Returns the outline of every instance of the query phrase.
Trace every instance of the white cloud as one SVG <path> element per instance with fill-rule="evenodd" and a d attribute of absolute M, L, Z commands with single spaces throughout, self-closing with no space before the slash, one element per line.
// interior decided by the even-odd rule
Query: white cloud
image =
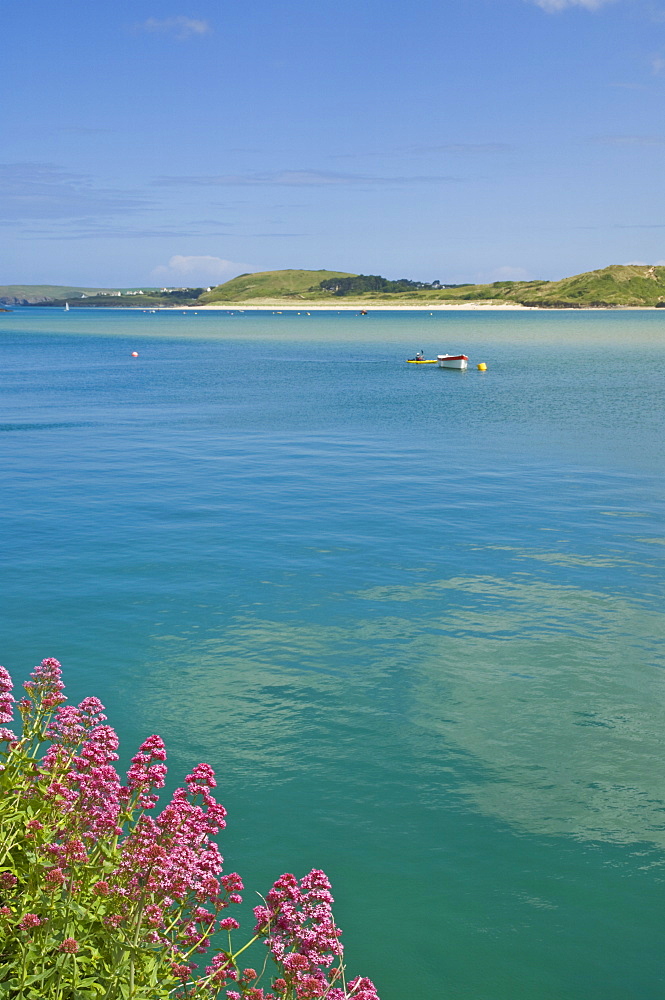
<path fill-rule="evenodd" d="M 197 287 L 201 285 L 214 285 L 219 284 L 239 274 L 251 269 L 248 265 L 234 262 L 210 255 L 191 256 L 173 255 L 167 265 L 159 265 L 152 270 L 151 276 L 158 283 L 168 287 L 173 286 Z"/>
<path fill-rule="evenodd" d="M 180 16 L 176 16 L 160 20 L 151 17 L 136 26 L 136 30 L 154 34 L 166 35 L 181 41 L 194 37 L 198 37 L 210 33 L 212 29 L 208 21 Z"/>
<path fill-rule="evenodd" d="M 614 2 L 614 0 L 533 0 L 539 7 L 549 13 L 556 13 L 572 7 L 581 7 L 588 10 L 597 10 L 609 3 Z"/>

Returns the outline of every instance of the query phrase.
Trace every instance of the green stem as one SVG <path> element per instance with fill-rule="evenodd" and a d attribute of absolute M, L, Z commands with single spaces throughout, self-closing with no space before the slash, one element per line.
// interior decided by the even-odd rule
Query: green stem
<path fill-rule="evenodd" d="M 136 928 L 132 942 L 132 948 L 136 949 L 139 939 L 144 906 L 144 901 L 142 898 L 138 911 Z M 132 1000 L 134 992 L 135 969 L 134 956 L 133 950 L 130 956 L 129 992 L 129 1000 Z"/>

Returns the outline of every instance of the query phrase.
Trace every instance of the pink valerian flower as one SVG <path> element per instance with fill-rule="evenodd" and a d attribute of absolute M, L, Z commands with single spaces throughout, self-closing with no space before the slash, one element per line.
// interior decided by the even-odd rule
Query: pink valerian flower
<path fill-rule="evenodd" d="M 66 866 L 78 863 L 85 863 L 89 860 L 84 843 L 78 838 L 74 838 L 60 843 L 54 843 L 46 845 L 45 849 L 47 853 L 56 858 L 62 865 Z"/>
<path fill-rule="evenodd" d="M 27 913 L 19 922 L 18 926 L 23 930 L 39 927 L 43 922 L 39 916 L 33 913 Z"/>
<path fill-rule="evenodd" d="M 32 680 L 25 682 L 24 687 L 35 702 L 41 702 L 43 708 L 49 710 L 55 708 L 67 699 L 62 693 L 64 686 L 61 679 L 62 673 L 60 662 L 53 658 L 45 658 L 31 673 Z"/>
<path fill-rule="evenodd" d="M 237 873 L 233 872 L 226 875 L 221 879 L 221 883 L 227 891 L 242 891 L 244 887 L 241 876 Z"/>
<path fill-rule="evenodd" d="M 210 839 L 218 832 L 220 821 L 226 810 L 212 799 L 206 809 L 189 801 L 187 790 L 180 788 L 175 791 L 170 802 L 157 819 L 142 814 L 134 830 L 121 843 L 122 861 L 112 877 L 114 885 L 122 888 L 129 898 L 134 899 L 147 891 L 153 895 L 153 902 L 169 906 L 173 900 L 182 901 L 192 895 L 199 904 L 210 901 L 217 909 L 217 896 L 223 861 L 216 843 Z"/>
<path fill-rule="evenodd" d="M 17 742 L 17 738 L 13 731 L 9 729 L 4 727 L 0 727 L 0 742 L 8 742 L 12 744 Z"/>
<path fill-rule="evenodd" d="M 127 786 L 130 792 L 139 793 L 139 803 L 143 809 L 153 808 L 157 801 L 157 797 L 149 793 L 151 789 L 164 787 L 168 767 L 163 763 L 166 759 L 166 752 L 163 740 L 158 735 L 152 735 L 141 746 L 138 753 L 132 758 L 132 762 L 127 774 Z"/>
<path fill-rule="evenodd" d="M 333 988 L 327 995 L 328 1000 L 379 1000 L 376 988 L 370 979 L 363 977 L 355 977 L 347 986 L 346 990 L 338 988 Z"/>
<path fill-rule="evenodd" d="M 215 773 L 211 766 L 205 763 L 200 763 L 193 769 L 192 773 L 186 776 L 186 782 L 189 788 L 190 794 L 195 794 L 198 790 L 203 788 L 208 789 L 215 788 L 216 784 Z"/>
<path fill-rule="evenodd" d="M 225 918 L 220 921 L 219 926 L 221 929 L 228 930 L 239 929 L 240 925 L 238 921 L 233 918 Z"/>
<path fill-rule="evenodd" d="M 65 803 L 74 804 L 77 799 L 77 793 L 59 781 L 52 781 L 43 792 L 44 798 L 56 800 L 62 800 L 57 803 L 62 807 Z"/>
<path fill-rule="evenodd" d="M 201 953 L 205 953 L 212 929 L 214 925 L 214 918 L 211 914 L 211 919 L 208 924 L 208 927 L 204 929 L 199 928 L 197 922 L 187 919 L 184 920 L 179 923 L 179 938 L 188 948 L 194 948 Z"/>
<path fill-rule="evenodd" d="M 74 747 L 78 745 L 84 737 L 85 731 L 82 715 L 78 707 L 71 705 L 58 707 L 45 732 L 47 738 L 67 746 Z"/>
<path fill-rule="evenodd" d="M 213 958 L 210 966 L 207 966 L 205 970 L 206 975 L 210 977 L 213 983 L 223 986 L 228 979 L 233 980 L 237 978 L 237 972 L 232 966 L 230 956 L 221 950 Z"/>
<path fill-rule="evenodd" d="M 64 706 L 58 709 L 47 732 L 54 741 L 41 761 L 41 768 L 45 775 L 65 773 L 60 781 L 51 782 L 51 786 L 44 794 L 51 797 L 59 793 L 66 801 L 60 807 L 72 816 L 79 831 L 87 839 L 97 839 L 100 835 L 120 835 L 119 819 L 122 806 L 120 779 L 111 762 L 117 760 L 118 737 L 112 727 L 100 724 L 90 729 L 89 725 L 105 718 L 101 712 L 101 703 L 96 699 L 85 699 L 78 707 Z"/>
<path fill-rule="evenodd" d="M 46 871 L 44 876 L 45 884 L 45 888 L 49 891 L 54 891 L 64 884 L 65 877 L 61 867 L 55 867 Z"/>
<path fill-rule="evenodd" d="M 57 709 L 46 730 L 45 735 L 50 739 L 69 747 L 76 747 L 81 743 L 88 740 L 94 732 L 101 731 L 93 741 L 93 745 L 102 742 L 105 733 L 107 738 L 113 745 L 111 751 L 117 749 L 118 742 L 113 729 L 102 725 L 107 718 L 103 713 L 104 706 L 97 698 L 87 697 L 77 706 L 61 706 Z M 117 755 L 113 756 L 106 754 L 104 760 L 117 759 Z"/>
<path fill-rule="evenodd" d="M 160 906 L 153 904 L 146 906 L 144 913 L 148 926 L 153 927 L 160 927 L 164 921 L 164 914 L 163 910 Z"/>
<path fill-rule="evenodd" d="M 334 924 L 331 907 L 333 900 L 328 879 L 322 871 L 314 869 L 299 882 L 292 874 L 286 874 L 276 881 L 266 899 L 266 906 L 256 908 L 254 912 L 257 919 L 255 933 L 266 933 L 270 926 L 267 944 L 279 962 L 288 951 L 295 951 L 309 958 L 316 965 L 330 966 L 335 956 L 343 954 L 339 938 L 341 933 Z"/>
<path fill-rule="evenodd" d="M 18 883 L 17 877 L 11 872 L 7 871 L 0 873 L 0 889 L 8 890 L 14 888 Z"/>
<path fill-rule="evenodd" d="M 0 722 L 11 722 L 13 719 L 13 706 L 15 703 L 15 699 L 11 693 L 13 687 L 13 683 L 10 675 L 4 667 L 0 665 Z"/>
<path fill-rule="evenodd" d="M 76 954 L 79 950 L 79 943 L 75 938 L 69 937 L 63 940 L 59 947 L 59 951 L 70 954 Z"/>
<path fill-rule="evenodd" d="M 244 885 L 240 876 L 236 873 L 231 873 L 221 878 L 221 883 L 226 892 L 230 894 L 228 898 L 230 902 L 239 904 L 242 903 L 242 897 L 239 893 L 244 889 Z"/>
<path fill-rule="evenodd" d="M 187 964 L 183 964 L 173 963 L 171 967 L 172 972 L 175 977 L 182 982 L 185 982 L 189 977 L 190 973 L 194 970 L 195 966 Z"/>
<path fill-rule="evenodd" d="M 274 959 L 284 970 L 286 978 L 299 999 L 323 996 L 332 985 L 323 970 L 329 969 L 335 958 L 342 956 L 342 947 L 339 938 L 341 933 L 334 924 L 331 906 L 333 901 L 328 880 L 322 871 L 314 869 L 299 882 L 292 874 L 286 874 L 276 881 L 266 898 L 266 905 L 254 909 L 257 920 L 254 933 L 265 935 L 267 945 Z"/>

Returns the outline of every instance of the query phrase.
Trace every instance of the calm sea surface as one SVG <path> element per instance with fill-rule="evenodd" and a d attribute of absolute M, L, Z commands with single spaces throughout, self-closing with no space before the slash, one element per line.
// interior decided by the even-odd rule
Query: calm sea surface
<path fill-rule="evenodd" d="M 173 785 L 200 759 L 215 767 L 230 821 L 221 841 L 228 869 L 241 871 L 249 889 L 265 893 L 279 873 L 322 867 L 332 879 L 350 972 L 371 976 L 385 1000 L 661 1000 L 665 991 L 663 958 L 665 813 L 663 753 L 663 523 L 665 313 L 289 314 L 198 314 L 28 309 L 0 315 L 3 597 L 2 661 L 19 680 L 45 655 L 62 660 L 71 700 L 97 694 L 121 735 L 124 763 L 153 731 L 165 736 Z M 418 350 L 469 354 L 468 373 L 403 363 Z"/>

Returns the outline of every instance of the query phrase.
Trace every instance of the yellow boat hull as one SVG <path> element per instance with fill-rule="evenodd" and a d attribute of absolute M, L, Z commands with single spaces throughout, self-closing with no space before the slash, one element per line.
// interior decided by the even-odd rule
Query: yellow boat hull
<path fill-rule="evenodd" d="M 437 360 L 423 360 L 407 359 L 407 363 L 420 364 L 437 364 Z"/>

